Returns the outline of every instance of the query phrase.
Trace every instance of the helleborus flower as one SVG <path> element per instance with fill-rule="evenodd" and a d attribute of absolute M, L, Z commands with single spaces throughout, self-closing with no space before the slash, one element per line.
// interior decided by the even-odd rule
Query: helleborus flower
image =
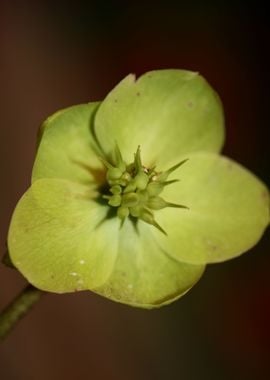
<path fill-rule="evenodd" d="M 58 112 L 46 120 L 41 129 L 39 145 L 33 171 L 31 186 L 19 202 L 12 218 L 8 239 L 9 253 L 14 264 L 30 283 L 43 290 L 60 293 L 82 290 L 91 290 L 113 300 L 139 307 L 149 308 L 169 303 L 185 294 L 199 279 L 208 263 L 220 262 L 237 256 L 251 248 L 260 238 L 269 221 L 269 200 L 267 188 L 255 176 L 233 161 L 218 154 L 223 144 L 224 134 L 224 123 L 222 105 L 216 93 L 198 73 L 179 70 L 161 70 L 147 73 L 138 79 L 130 75 L 120 82 L 101 103 L 92 103 L 75 106 Z"/>

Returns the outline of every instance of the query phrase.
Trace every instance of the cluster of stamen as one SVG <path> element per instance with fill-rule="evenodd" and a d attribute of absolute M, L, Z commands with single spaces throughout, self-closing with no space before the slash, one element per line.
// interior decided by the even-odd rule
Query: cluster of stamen
<path fill-rule="evenodd" d="M 179 180 L 168 180 L 169 175 L 188 160 L 184 160 L 164 172 L 156 172 L 155 167 L 147 168 L 142 165 L 140 147 L 138 147 L 137 151 L 134 155 L 134 162 L 128 165 L 124 162 L 120 151 L 117 144 L 111 162 L 102 159 L 103 162 L 107 169 L 106 179 L 109 186 L 109 190 L 108 194 L 104 194 L 103 198 L 107 200 L 109 205 L 117 209 L 117 215 L 123 222 L 128 217 L 138 218 L 149 224 L 153 225 L 166 235 L 164 229 L 156 222 L 153 211 L 160 210 L 166 207 L 183 208 L 188 208 L 185 206 L 165 201 L 160 195 L 165 187 L 178 181 Z"/>

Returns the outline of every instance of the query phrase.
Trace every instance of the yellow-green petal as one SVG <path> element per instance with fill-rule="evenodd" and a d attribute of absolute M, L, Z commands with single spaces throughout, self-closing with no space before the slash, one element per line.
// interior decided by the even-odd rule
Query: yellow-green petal
<path fill-rule="evenodd" d="M 223 113 L 221 103 L 217 95 L 204 78 L 197 73 L 183 70 L 160 70 L 147 73 L 136 80 L 135 75 L 129 75 L 116 86 L 103 101 L 96 114 L 95 121 L 95 128 L 96 134 L 104 150 L 107 154 L 111 152 L 117 142 L 126 162 L 133 162 L 133 155 L 140 144 L 143 164 L 147 166 L 154 164 L 159 166 L 174 163 L 177 158 L 191 152 L 201 150 L 216 152 L 220 150 L 224 140 Z"/>
<path fill-rule="evenodd" d="M 152 308 L 161 306 L 170 303 L 184 295 L 200 278 L 204 270 L 204 265 L 192 265 L 180 262 L 174 259 L 161 249 L 154 238 L 152 231 L 152 227 L 141 221 L 136 226 L 128 218 L 124 223 L 119 233 L 118 253 L 114 268 L 111 275 L 103 285 L 93 290 L 94 291 L 115 301 L 143 308 Z"/>
<path fill-rule="evenodd" d="M 99 103 L 91 103 L 73 106 L 57 112 L 48 118 L 41 127 L 41 137 L 33 169 L 32 178 L 32 182 L 42 178 L 57 178 L 68 179 L 76 182 L 89 183 L 96 180 L 96 177 L 102 177 L 102 165 L 97 156 L 96 150 L 98 149 L 92 129 L 93 118 L 98 107 Z"/>
<path fill-rule="evenodd" d="M 92 199 L 94 194 L 90 192 L 88 187 L 64 180 L 52 179 L 42 179 L 35 182 L 18 203 L 13 215 L 8 236 L 8 244 L 10 256 L 15 266 L 27 279 L 30 283 L 43 290 L 60 293 L 88 289 L 102 284 L 109 276 L 113 268 L 117 252 L 117 235 L 120 224 L 116 218 L 103 221 L 107 214 L 108 208 L 99 204 Z"/>
<path fill-rule="evenodd" d="M 90 192 L 86 186 L 64 180 L 50 179 L 42 179 L 35 182 L 22 198 L 16 208 L 12 219 L 8 237 L 8 245 L 11 258 L 16 268 L 26 277 L 29 282 L 42 290 L 59 293 L 70 292 L 89 289 L 113 300 L 135 306 L 148 308 L 160 306 L 171 302 L 186 293 L 199 279 L 204 269 L 204 265 L 191 265 L 179 262 L 166 254 L 158 245 L 153 238 L 150 226 L 141 222 L 136 228 L 130 220 L 126 220 L 121 228 L 118 218 L 105 219 L 108 209 L 93 200 L 94 194 Z"/>
<path fill-rule="evenodd" d="M 170 202 L 183 204 L 190 209 L 176 209 L 168 208 L 154 213 L 157 221 L 167 233 L 167 237 L 157 231 L 154 232 L 159 244 L 173 257 L 182 261 L 196 264 L 218 262 L 232 258 L 239 255 L 248 250 L 258 242 L 269 222 L 269 193 L 264 184 L 250 172 L 238 164 L 227 158 L 211 153 L 196 153 L 188 157 L 189 161 L 175 172 L 175 177 L 181 180 L 166 187 L 161 195 Z"/>

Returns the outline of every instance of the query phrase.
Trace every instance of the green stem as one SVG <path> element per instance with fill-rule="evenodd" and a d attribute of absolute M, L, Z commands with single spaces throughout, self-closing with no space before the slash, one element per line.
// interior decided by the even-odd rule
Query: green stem
<path fill-rule="evenodd" d="M 10 332 L 14 328 L 16 324 L 32 307 L 40 298 L 44 292 L 36 288 L 31 285 L 29 285 L 0 313 L 0 340 L 3 340 Z"/>

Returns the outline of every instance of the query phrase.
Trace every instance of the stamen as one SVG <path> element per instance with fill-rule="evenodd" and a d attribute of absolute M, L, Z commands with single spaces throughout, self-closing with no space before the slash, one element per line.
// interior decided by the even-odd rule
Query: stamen
<path fill-rule="evenodd" d="M 117 185 L 115 185 L 110 188 L 110 192 L 113 194 L 120 194 L 122 193 L 122 189 L 121 186 Z"/>
<path fill-rule="evenodd" d="M 122 206 L 118 208 L 117 211 L 117 215 L 120 219 L 124 219 L 129 216 L 129 208 L 127 207 Z"/>
<path fill-rule="evenodd" d="M 123 195 L 122 200 L 122 205 L 126 207 L 132 207 L 137 206 L 139 202 L 139 198 L 138 194 L 133 192 L 134 193 L 128 193 Z"/>
<path fill-rule="evenodd" d="M 100 158 L 107 170 L 106 176 L 109 187 L 110 194 L 104 194 L 102 197 L 107 200 L 109 205 L 117 208 L 116 213 L 121 221 L 121 227 L 126 219 L 130 216 L 141 220 L 153 226 L 166 235 L 166 231 L 157 223 L 151 210 L 161 210 L 168 207 L 183 209 L 189 209 L 185 205 L 168 202 L 158 195 L 162 192 L 165 186 L 170 185 L 179 181 L 179 179 L 167 180 L 168 176 L 186 162 L 187 159 L 183 160 L 169 169 L 163 172 L 157 172 L 155 166 L 149 169 L 142 165 L 140 145 L 134 155 L 134 162 L 127 165 L 123 160 L 120 150 L 116 142 L 113 154 L 113 161 L 114 165 L 102 158 Z"/>
<path fill-rule="evenodd" d="M 117 207 L 121 205 L 122 198 L 121 196 L 116 194 L 116 195 L 111 196 L 108 202 L 108 204 L 114 207 Z"/>
<path fill-rule="evenodd" d="M 137 188 L 140 190 L 144 190 L 147 186 L 149 179 L 147 174 L 143 171 L 139 171 L 139 172 L 136 176 L 134 180 Z"/>

